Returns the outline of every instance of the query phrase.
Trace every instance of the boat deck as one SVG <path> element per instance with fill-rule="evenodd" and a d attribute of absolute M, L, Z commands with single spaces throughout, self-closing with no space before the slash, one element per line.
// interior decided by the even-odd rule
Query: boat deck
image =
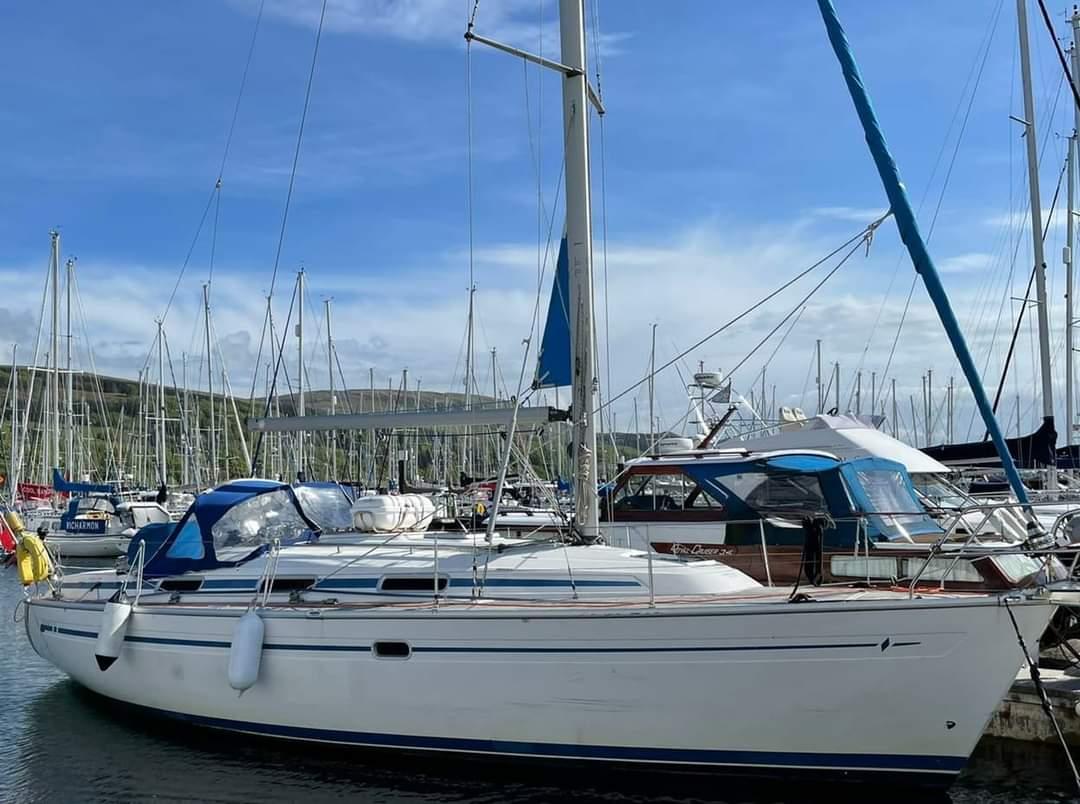
<path fill-rule="evenodd" d="M 435 610 L 448 614 L 518 612 L 525 610 L 541 615 L 545 613 L 624 611 L 671 614 L 713 612 L 728 607 L 745 610 L 745 606 L 780 607 L 837 603 L 865 603 L 869 606 L 907 601 L 911 596 L 906 588 L 799 587 L 795 600 L 791 597 L 795 588 L 790 587 L 769 587 L 732 594 L 657 596 L 651 601 L 646 598 L 623 599 L 584 598 L 535 599 L 488 596 L 475 598 L 455 597 L 393 599 L 339 600 L 312 592 L 304 600 L 288 599 L 273 594 L 269 601 L 258 606 L 263 611 L 296 611 L 312 615 L 317 611 L 324 613 L 372 611 L 429 612 Z M 249 598 L 228 601 L 164 600 L 160 594 L 144 595 L 139 603 L 140 607 L 161 607 L 173 610 L 190 609 L 248 609 L 252 603 Z M 921 592 L 914 597 L 930 605 L 966 601 L 977 603 L 998 597 L 993 594 L 965 592 Z M 66 602 L 79 602 L 67 597 Z"/>

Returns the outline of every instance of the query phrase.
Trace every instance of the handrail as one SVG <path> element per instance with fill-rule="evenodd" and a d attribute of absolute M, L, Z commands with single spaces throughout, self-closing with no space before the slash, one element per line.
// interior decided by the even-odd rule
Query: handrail
<path fill-rule="evenodd" d="M 145 539 L 140 539 L 135 557 L 134 568 L 134 573 L 137 583 L 137 588 L 133 604 L 137 605 L 141 596 L 143 588 L 143 580 L 145 564 L 145 555 L 146 543 Z M 132 576 L 132 568 L 130 568 L 122 583 L 119 592 L 119 599 L 126 599 L 128 587 Z"/>

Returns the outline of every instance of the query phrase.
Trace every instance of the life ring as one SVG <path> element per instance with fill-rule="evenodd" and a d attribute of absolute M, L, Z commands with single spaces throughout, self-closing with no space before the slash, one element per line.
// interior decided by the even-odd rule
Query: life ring
<path fill-rule="evenodd" d="M 51 575 L 53 570 L 52 563 L 43 540 L 35 534 L 23 530 L 20 535 L 16 550 L 16 562 L 21 583 L 25 586 L 48 579 Z"/>

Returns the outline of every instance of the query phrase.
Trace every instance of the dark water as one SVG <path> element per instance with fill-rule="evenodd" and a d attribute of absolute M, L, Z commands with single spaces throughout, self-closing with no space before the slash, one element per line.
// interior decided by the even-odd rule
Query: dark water
<path fill-rule="evenodd" d="M 565 771 L 561 769 L 334 750 L 207 732 L 141 718 L 79 688 L 31 651 L 22 626 L 13 619 L 21 593 L 14 571 L 0 569 L 0 678 L 0 802 L 296 802 L 351 801 L 394 804 L 418 802 L 607 802 L 625 804 L 650 801 L 790 804 L 806 801 L 883 801 L 890 790 L 748 785 L 714 777 L 657 776 L 597 770 Z M 964 776 L 947 795 L 916 793 L 901 799 L 910 802 L 954 802 L 958 804 L 1028 804 L 1075 801 L 1060 748 L 984 739 Z"/>

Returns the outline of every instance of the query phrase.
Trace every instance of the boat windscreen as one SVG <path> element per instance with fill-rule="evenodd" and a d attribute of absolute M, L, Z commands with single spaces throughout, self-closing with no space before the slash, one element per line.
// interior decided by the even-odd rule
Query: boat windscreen
<path fill-rule="evenodd" d="M 353 524 L 350 501 L 344 492 L 336 486 L 318 486 L 298 485 L 293 489 L 305 515 L 323 531 L 344 531 L 353 529 Z"/>
<path fill-rule="evenodd" d="M 911 478 L 913 485 L 918 493 L 931 504 L 940 508 L 957 509 L 976 505 L 976 502 L 959 489 L 943 478 L 935 474 L 927 473 L 912 473 Z"/>
<path fill-rule="evenodd" d="M 906 479 L 904 472 L 900 469 L 860 467 L 855 472 L 855 476 L 870 510 L 865 513 L 877 515 L 885 535 L 891 539 L 905 539 L 912 533 L 924 533 L 930 530 L 940 530 L 929 516 L 913 492 Z"/>
<path fill-rule="evenodd" d="M 279 490 L 250 497 L 232 507 L 212 526 L 211 533 L 215 550 L 219 558 L 223 557 L 223 553 L 240 547 L 247 551 L 278 539 L 283 545 L 306 537 L 308 527 L 285 489 Z"/>

